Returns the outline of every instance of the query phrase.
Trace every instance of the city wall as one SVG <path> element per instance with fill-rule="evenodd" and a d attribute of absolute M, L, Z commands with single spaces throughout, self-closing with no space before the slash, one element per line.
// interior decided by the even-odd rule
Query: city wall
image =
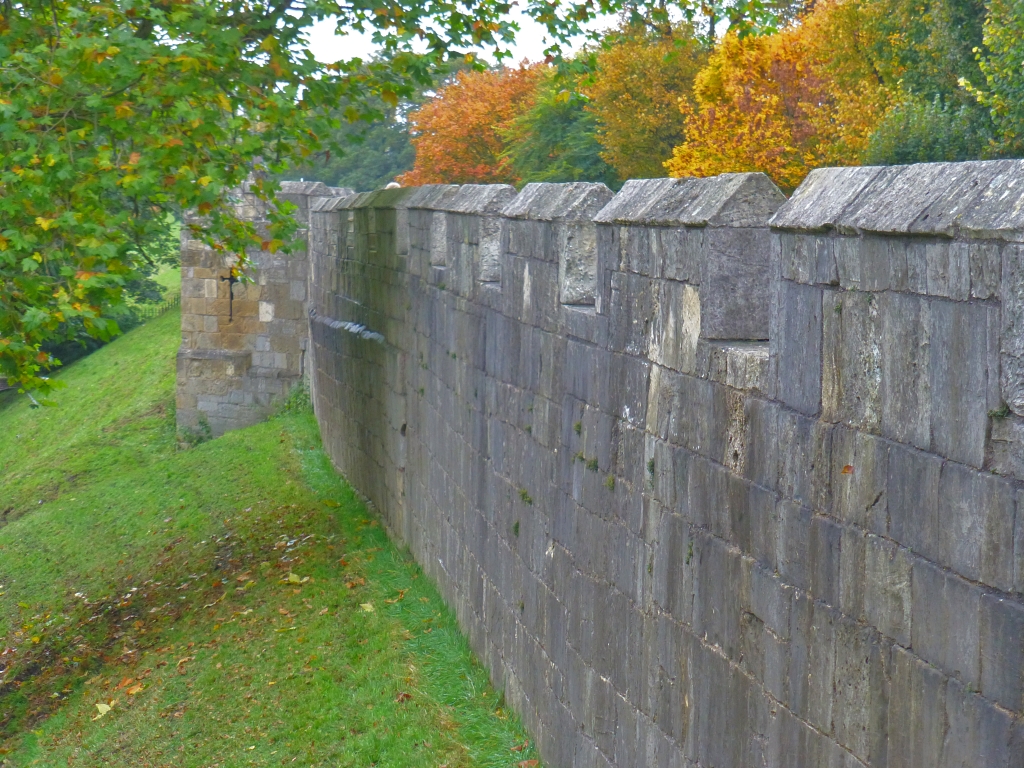
<path fill-rule="evenodd" d="M 838 768 L 1024 767 L 1024 514 L 1019 513 L 1024 461 L 1024 161 L 816 170 L 788 201 L 762 174 L 629 182 L 616 196 L 600 184 L 428 187 L 329 197 L 320 188 L 308 196 L 308 371 L 325 447 L 350 482 L 370 499 L 444 593 L 477 652 L 531 730 L 546 762 L 558 768 L 608 766 Z"/>

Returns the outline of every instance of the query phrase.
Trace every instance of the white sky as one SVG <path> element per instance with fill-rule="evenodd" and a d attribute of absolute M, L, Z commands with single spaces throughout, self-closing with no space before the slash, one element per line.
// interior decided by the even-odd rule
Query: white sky
<path fill-rule="evenodd" d="M 352 34 L 344 36 L 335 35 L 333 21 L 323 21 L 310 28 L 308 34 L 310 51 L 320 62 L 329 63 L 358 56 L 364 59 L 368 58 L 374 53 L 375 47 L 371 41 L 369 34 Z M 511 49 L 513 57 L 505 63 L 520 63 L 524 58 L 536 63 L 544 58 L 543 50 L 548 46 L 544 41 L 545 30 L 543 26 L 534 21 L 521 11 L 517 10 L 510 15 L 520 24 L 520 30 Z M 588 27 L 600 29 L 615 26 L 615 18 L 600 19 Z M 581 38 L 573 41 L 572 50 L 578 49 L 585 41 Z"/>

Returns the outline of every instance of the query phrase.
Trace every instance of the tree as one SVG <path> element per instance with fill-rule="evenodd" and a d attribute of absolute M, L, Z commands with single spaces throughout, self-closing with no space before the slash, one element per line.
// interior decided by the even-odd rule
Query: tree
<path fill-rule="evenodd" d="M 679 24 L 653 30 L 647 25 L 629 26 L 609 36 L 596 52 L 594 73 L 581 87 L 588 99 L 587 110 L 596 117 L 598 128 L 597 137 L 603 148 L 602 156 L 616 171 L 619 179 L 661 177 L 664 173 L 664 163 L 672 154 L 673 148 L 684 141 L 684 117 L 679 108 L 679 99 L 691 99 L 694 79 L 707 59 L 706 47 L 696 39 L 691 26 Z"/>
<path fill-rule="evenodd" d="M 275 175 L 328 150 L 343 151 L 329 136 L 339 125 L 330 110 L 343 103 L 345 120 L 384 118 L 375 98 L 393 108 L 446 61 L 466 59 L 479 46 L 507 46 L 515 31 L 509 0 L 225 0 L 104 0 L 85 4 L 74 0 L 0 0 L 0 373 L 27 391 L 52 387 L 44 374 L 58 362 L 40 349 L 75 324 L 101 339 L 118 332 L 112 312 L 124 302 L 124 287 L 147 257 L 146 246 L 170 212 L 192 209 L 202 215 L 192 235 L 234 259 L 234 271 L 244 276 L 248 248 L 290 249 L 295 227 L 286 204 L 277 205 Z M 667 20 L 673 7 L 692 17 L 701 16 L 703 3 L 627 3 L 622 0 L 529 0 L 527 12 L 546 27 L 553 46 L 580 32 L 596 15 L 623 12 Z M 306 50 L 304 31 L 314 22 L 332 17 L 340 33 L 369 31 L 382 48 L 382 61 L 351 60 L 321 65 Z M 263 232 L 237 217 L 233 190 L 250 177 L 252 192 L 267 204 L 268 224 Z M 739 23 L 750 25 L 770 16 L 763 3 L 743 0 Z"/>
<path fill-rule="evenodd" d="M 979 159 L 992 153 L 992 122 L 985 110 L 976 105 L 962 104 L 955 106 L 938 94 L 930 101 L 904 93 L 902 100 L 897 101 L 888 109 L 871 135 L 862 159 L 866 164 L 883 165 L 946 161 L 953 162 Z"/>
<path fill-rule="evenodd" d="M 984 78 L 984 86 L 972 86 L 969 82 L 961 81 L 983 106 L 989 109 L 998 136 L 993 152 L 1010 156 L 1024 156 L 1024 15 L 1018 0 L 989 0 L 988 15 L 984 24 L 984 42 L 988 52 L 979 56 L 980 68 Z"/>
<path fill-rule="evenodd" d="M 45 3 L 4 1 L 0 6 L 0 373 L 26 390 L 50 388 L 44 372 L 58 362 L 40 349 L 76 326 L 101 339 L 119 331 L 112 315 L 124 302 L 124 290 L 148 258 L 147 245 L 165 226 L 165 213 L 193 208 L 205 218 L 192 234 L 236 259 L 236 271 L 243 271 L 247 248 L 287 249 L 295 226 L 287 205 L 274 205 L 275 182 L 267 175 L 323 150 L 332 124 L 329 107 L 346 100 L 350 119 L 378 115 L 373 98 L 392 106 L 453 49 L 512 35 L 502 17 L 509 5 L 491 0 L 397 4 L 375 0 L 353 6 L 319 0 L 302 3 L 285 0 L 116 0 L 91 4 L 60 0 Z M 386 63 L 352 61 L 323 66 L 305 51 L 303 32 L 314 20 L 336 14 L 343 29 L 373 28 L 389 54 Z M 236 217 L 232 191 L 254 173 L 253 192 L 268 203 L 269 226 L 264 233 Z M 407 50 L 418 37 L 425 41 L 429 53 L 416 56 Z"/>
<path fill-rule="evenodd" d="M 513 173 L 522 182 L 566 182 L 579 181 L 602 182 L 617 188 L 617 174 L 601 157 L 602 148 L 596 137 L 597 125 L 595 117 L 587 110 L 587 99 L 579 94 L 571 81 L 561 76 L 554 67 L 544 71 L 538 82 L 532 105 L 506 128 L 504 137 L 507 147 L 503 155 L 510 162 Z"/>
<path fill-rule="evenodd" d="M 332 131 L 332 140 L 343 147 L 343 152 L 316 158 L 317 162 L 300 165 L 281 174 L 281 178 L 293 179 L 299 177 L 308 180 L 322 181 L 330 186 L 348 187 L 358 191 L 369 191 L 383 187 L 413 167 L 415 156 L 408 131 L 407 112 L 415 106 L 402 99 L 396 108 L 382 102 L 376 106 L 383 116 L 368 122 L 339 119 L 340 127 Z"/>
<path fill-rule="evenodd" d="M 994 127 L 988 110 L 971 97 L 969 90 L 984 80 L 975 51 L 984 52 L 983 25 L 986 10 L 981 0 L 871 0 L 865 3 L 865 21 L 873 30 L 876 60 L 889 62 L 887 69 L 890 74 L 898 73 L 898 79 L 891 77 L 886 83 L 892 94 L 891 104 L 871 137 L 863 161 L 875 164 L 970 160 L 992 155 Z"/>
<path fill-rule="evenodd" d="M 764 171 L 784 189 L 794 189 L 814 166 L 857 164 L 883 113 L 888 93 L 883 65 L 872 54 L 875 43 L 860 4 L 852 1 L 820 4 L 799 23 L 773 35 L 741 37 L 729 32 L 710 56 L 708 66 L 696 77 L 694 107 L 684 101 L 681 106 L 686 122 L 686 141 L 676 148 L 666 166 L 673 176 L 704 176 L 737 171 Z"/>
<path fill-rule="evenodd" d="M 413 169 L 398 179 L 404 185 L 443 183 L 515 183 L 519 180 L 509 159 L 504 156 L 506 145 L 504 137 L 515 120 L 530 107 L 541 69 L 524 65 L 520 67 L 458 73 L 454 81 L 438 90 L 437 95 L 409 116 L 417 158 Z"/>

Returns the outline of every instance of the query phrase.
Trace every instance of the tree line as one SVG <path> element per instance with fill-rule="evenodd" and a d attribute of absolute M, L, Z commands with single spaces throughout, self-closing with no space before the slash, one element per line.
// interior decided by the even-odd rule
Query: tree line
<path fill-rule="evenodd" d="M 1013 0 L 821 0 L 773 9 L 777 24 L 697 23 L 685 20 L 659 24 L 633 16 L 568 62 L 465 71 L 453 75 L 407 117 L 414 157 L 412 168 L 397 178 L 404 183 L 525 183 L 535 181 L 601 181 L 615 187 L 628 178 L 702 176 L 741 171 L 763 171 L 785 190 L 793 190 L 812 168 L 824 166 L 950 161 L 1020 156 L 1024 148 L 1024 9 Z"/>

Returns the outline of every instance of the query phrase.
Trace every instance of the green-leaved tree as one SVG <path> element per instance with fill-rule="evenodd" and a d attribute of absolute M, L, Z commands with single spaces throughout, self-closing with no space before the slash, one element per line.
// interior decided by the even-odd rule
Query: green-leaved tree
<path fill-rule="evenodd" d="M 149 254 L 146 248 L 166 225 L 166 214 L 188 210 L 201 214 L 190 235 L 235 258 L 234 269 L 244 273 L 247 249 L 288 250 L 296 227 L 287 205 L 275 203 L 276 175 L 344 150 L 331 136 L 342 120 L 384 118 L 380 103 L 392 108 L 431 81 L 437 68 L 472 59 L 471 52 L 485 46 L 505 46 L 515 37 L 510 0 L 133 0 L 0 0 L 0 374 L 25 390 L 44 393 L 53 385 L 45 375 L 57 362 L 42 347 L 79 328 L 101 340 L 117 333 L 116 310 Z M 623 13 L 667 22 L 673 6 L 691 18 L 708 5 L 688 0 L 674 3 L 613 0 L 528 0 L 526 11 L 547 28 L 552 45 L 578 33 L 597 15 Z M 305 32 L 315 22 L 333 18 L 340 33 L 371 32 L 381 55 L 369 63 L 353 58 L 330 64 L 319 63 L 308 50 Z M 249 178 L 252 191 L 267 204 L 268 227 L 262 232 L 236 216 L 234 192 Z M 774 4 L 758 2 L 731 3 L 736 25 L 755 25 L 778 14 Z"/>

